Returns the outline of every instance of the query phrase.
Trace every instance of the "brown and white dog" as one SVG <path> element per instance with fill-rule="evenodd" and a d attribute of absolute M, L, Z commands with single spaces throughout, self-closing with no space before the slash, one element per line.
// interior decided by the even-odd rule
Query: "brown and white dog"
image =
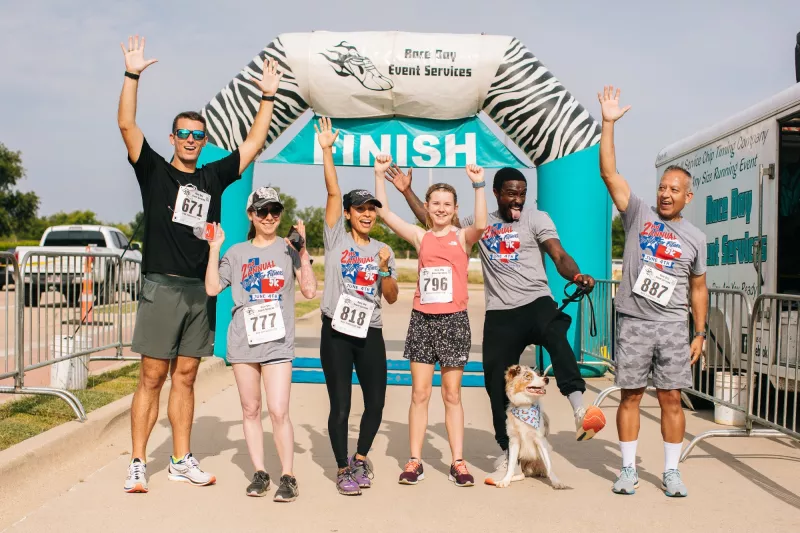
<path fill-rule="evenodd" d="M 509 439 L 509 447 L 508 470 L 504 478 L 494 485 L 499 488 L 504 488 L 510 485 L 518 460 L 524 475 L 531 477 L 547 477 L 555 490 L 567 488 L 553 472 L 549 453 L 551 448 L 546 438 L 549 433 L 549 420 L 539 404 L 539 400 L 546 392 L 545 387 L 550 380 L 527 366 L 515 365 L 508 368 L 505 378 L 507 396 L 510 402 L 507 411 L 507 432 Z"/>

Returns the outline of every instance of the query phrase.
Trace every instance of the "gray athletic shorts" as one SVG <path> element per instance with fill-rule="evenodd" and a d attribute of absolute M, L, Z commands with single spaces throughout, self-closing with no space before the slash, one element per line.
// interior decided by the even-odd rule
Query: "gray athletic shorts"
<path fill-rule="evenodd" d="M 623 389 L 635 389 L 647 387 L 648 375 L 652 372 L 653 385 L 659 389 L 670 390 L 688 388 L 692 386 L 688 321 L 676 322 L 657 322 L 620 314 L 617 316 L 616 367 L 615 384 Z"/>
<path fill-rule="evenodd" d="M 209 316 L 214 317 L 213 301 L 206 294 L 203 280 L 158 274 L 146 274 L 142 288 L 131 348 L 136 353 L 159 359 L 173 359 L 179 356 L 204 357 L 213 355 L 213 332 Z"/>

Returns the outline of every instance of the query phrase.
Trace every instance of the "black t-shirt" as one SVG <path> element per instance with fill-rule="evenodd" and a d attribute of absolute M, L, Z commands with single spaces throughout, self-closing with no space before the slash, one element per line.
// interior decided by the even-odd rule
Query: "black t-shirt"
<path fill-rule="evenodd" d="M 208 259 L 209 247 L 207 241 L 197 238 L 191 227 L 171 221 L 180 186 L 191 185 L 212 196 L 206 221 L 219 223 L 221 212 L 221 196 L 226 187 L 239 178 L 240 155 L 238 149 L 224 158 L 198 168 L 194 173 L 185 173 L 175 168 L 151 148 L 145 138 L 138 161 L 134 164 L 129 158 L 140 186 L 144 212 L 143 259 L 143 272 L 148 273 L 170 274 L 193 278 L 204 279 Z"/>

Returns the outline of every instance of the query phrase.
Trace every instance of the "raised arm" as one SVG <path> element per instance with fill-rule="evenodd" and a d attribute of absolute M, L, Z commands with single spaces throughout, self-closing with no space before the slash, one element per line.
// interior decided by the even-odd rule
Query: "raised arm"
<path fill-rule="evenodd" d="M 246 139 L 239 147 L 240 163 L 238 174 L 242 174 L 258 155 L 265 145 L 274 108 L 274 97 L 277 92 L 282 75 L 277 69 L 277 63 L 274 59 L 264 60 L 261 79 L 254 79 L 254 83 L 261 90 L 263 98 L 268 96 L 269 100 L 262 99 L 257 113 Z"/>
<path fill-rule="evenodd" d="M 323 151 L 323 158 L 324 176 L 327 192 L 327 199 L 325 215 L 325 222 L 329 228 L 333 227 L 342 215 L 342 196 L 333 159 L 332 150 L 333 145 L 339 133 L 339 130 L 333 130 L 330 119 L 322 116 L 314 127 L 317 134 L 318 141 Z"/>
<path fill-rule="evenodd" d="M 295 276 L 299 283 L 301 294 L 307 299 L 312 299 L 316 296 L 317 286 L 317 281 L 312 266 L 309 254 L 305 245 L 306 241 L 306 232 L 304 224 L 302 220 L 298 219 L 295 226 L 302 239 L 303 245 L 299 252 L 300 262 L 301 265 L 299 269 L 295 269 Z M 292 245 L 288 238 L 285 238 L 286 244 L 292 248 Z"/>
<path fill-rule="evenodd" d="M 600 146 L 600 173 L 615 205 L 620 212 L 624 212 L 627 208 L 630 197 L 630 187 L 626 180 L 617 172 L 614 139 L 614 125 L 632 106 L 619 107 L 620 88 L 614 92 L 614 86 L 605 86 L 603 93 L 598 93 L 598 99 L 601 105 L 602 115 L 602 126 Z"/>
<path fill-rule="evenodd" d="M 137 80 L 125 75 L 118 108 L 118 124 L 130 158 L 134 164 L 138 161 L 143 143 L 144 136 L 136 121 L 137 95 L 138 89 L 138 76 L 150 65 L 158 61 L 156 59 L 144 60 L 145 37 L 129 37 L 127 48 L 123 43 L 120 43 L 124 55 L 126 71 L 137 78 Z"/>
<path fill-rule="evenodd" d="M 384 176 L 392 162 L 391 155 L 380 155 L 376 156 L 374 165 L 375 185 L 375 193 L 376 199 L 383 205 L 377 209 L 378 214 L 381 218 L 392 231 L 418 249 L 425 232 L 422 228 L 407 222 L 391 211 L 389 207 L 385 186 Z"/>
<path fill-rule="evenodd" d="M 484 169 L 477 165 L 471 164 L 466 167 L 467 175 L 472 183 L 475 191 L 475 211 L 473 224 L 467 227 L 463 233 L 465 242 L 465 249 L 468 254 L 473 245 L 479 241 L 485 230 L 488 223 L 488 212 L 486 203 L 485 192 Z"/>
<path fill-rule="evenodd" d="M 404 197 L 415 216 L 422 224 L 426 224 L 426 211 L 423 203 L 416 195 L 411 188 L 412 174 L 412 168 L 408 169 L 407 174 L 404 174 L 394 163 L 387 168 L 385 175 L 386 179 L 391 182 Z"/>
<path fill-rule="evenodd" d="M 209 242 L 209 259 L 206 271 L 205 280 L 205 287 L 207 295 L 211 297 L 217 296 L 223 289 L 220 278 L 219 269 L 221 247 L 224 241 L 225 235 L 220 224 L 215 224 L 215 236 L 213 240 Z"/>

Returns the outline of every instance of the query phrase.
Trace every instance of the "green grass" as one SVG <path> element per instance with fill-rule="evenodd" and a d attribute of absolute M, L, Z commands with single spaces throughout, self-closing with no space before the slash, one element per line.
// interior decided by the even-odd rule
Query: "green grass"
<path fill-rule="evenodd" d="M 4 252 L 9 249 L 19 247 L 38 246 L 40 241 L 36 240 L 24 240 L 18 241 L 4 240 L 0 240 L 0 251 Z"/>
<path fill-rule="evenodd" d="M 416 269 L 400 268 L 398 272 L 397 282 L 410 283 L 416 283 L 418 279 L 418 274 Z M 468 284 L 483 284 L 484 282 L 481 271 L 468 271 Z M 320 283 L 324 282 L 324 265 L 318 262 L 313 263 L 313 268 L 317 281 Z"/>
<path fill-rule="evenodd" d="M 409 283 L 416 283 L 418 280 L 418 272 L 413 269 L 400 268 L 398 271 L 398 276 L 397 278 L 398 282 Z M 484 282 L 482 274 L 480 271 L 468 271 L 468 284 L 483 284 Z"/>
<path fill-rule="evenodd" d="M 295 305 L 295 317 L 298 318 L 314 310 L 319 308 L 320 304 L 320 299 L 316 298 L 311 300 L 307 300 L 303 298 L 296 298 Z"/>
<path fill-rule="evenodd" d="M 48 396 L 30 396 L 19 400 L 0 405 L 0 451 L 59 425 L 76 419 L 74 413 L 63 400 Z M 139 362 L 95 376 L 89 376 L 88 386 L 86 390 L 72 391 L 79 399 L 88 413 L 119 399 L 133 393 L 138 383 Z"/>

